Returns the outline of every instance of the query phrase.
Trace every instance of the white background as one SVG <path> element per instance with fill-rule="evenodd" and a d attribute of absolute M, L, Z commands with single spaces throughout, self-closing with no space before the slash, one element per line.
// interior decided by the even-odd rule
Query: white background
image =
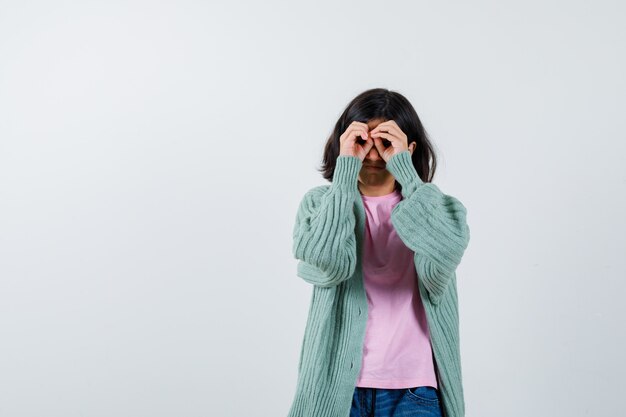
<path fill-rule="evenodd" d="M 626 7 L 619 1 L 419 2 L 317 2 L 0 1 L 0 417 L 149 416 L 286 416 L 292 399 L 311 286 L 296 276 L 291 234 L 299 199 L 312 186 L 327 183 L 318 172 L 323 144 L 347 102 L 367 88 L 384 87 L 402 93 L 413 103 L 435 145 L 440 161 L 434 182 L 467 206 L 471 242 L 457 271 L 466 413 L 468 417 L 601 416 L 622 413 L 626 373 L 623 294 L 626 289 L 626 79 Z"/>

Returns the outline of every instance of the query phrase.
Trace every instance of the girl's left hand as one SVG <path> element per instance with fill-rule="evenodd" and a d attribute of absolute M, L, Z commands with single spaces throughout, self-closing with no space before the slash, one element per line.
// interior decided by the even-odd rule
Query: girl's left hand
<path fill-rule="evenodd" d="M 397 154 L 408 150 L 408 141 L 407 137 L 394 120 L 388 120 L 377 125 L 374 129 L 369 132 L 369 136 L 373 138 L 374 144 L 383 160 L 387 163 L 391 157 Z M 383 138 L 391 142 L 391 146 L 385 147 L 383 143 Z"/>

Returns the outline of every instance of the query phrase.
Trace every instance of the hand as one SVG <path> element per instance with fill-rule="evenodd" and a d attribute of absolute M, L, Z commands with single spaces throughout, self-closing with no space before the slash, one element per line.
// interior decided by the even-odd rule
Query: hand
<path fill-rule="evenodd" d="M 393 156 L 409 149 L 407 136 L 399 127 L 393 119 L 379 124 L 373 130 L 369 132 L 369 136 L 373 139 L 377 150 L 382 159 L 386 162 Z M 392 145 L 385 147 L 381 138 L 388 140 Z"/>
<path fill-rule="evenodd" d="M 374 140 L 369 136 L 368 132 L 369 128 L 367 124 L 357 121 L 353 121 L 346 130 L 340 137 L 340 155 L 355 156 L 363 161 L 368 153 L 374 145 Z M 357 142 L 357 138 L 361 138 L 365 143 L 362 145 Z"/>

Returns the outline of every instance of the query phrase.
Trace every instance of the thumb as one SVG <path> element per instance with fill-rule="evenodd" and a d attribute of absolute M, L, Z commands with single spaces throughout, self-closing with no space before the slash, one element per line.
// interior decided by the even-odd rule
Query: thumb
<path fill-rule="evenodd" d="M 368 137 L 368 138 L 363 146 L 364 153 L 367 154 L 371 149 L 374 145 L 374 143 L 371 137 Z"/>
<path fill-rule="evenodd" d="M 382 139 L 375 137 L 374 140 L 376 148 L 381 156 L 383 155 L 386 150 L 382 142 Z"/>

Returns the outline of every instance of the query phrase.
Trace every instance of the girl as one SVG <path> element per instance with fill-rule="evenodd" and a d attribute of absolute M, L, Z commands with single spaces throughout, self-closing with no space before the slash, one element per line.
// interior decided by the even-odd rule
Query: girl
<path fill-rule="evenodd" d="M 288 417 L 317 417 L 422 416 L 464 417 L 464 406 L 460 354 L 456 270 L 469 243 L 469 228 L 466 221 L 466 208 L 458 199 L 444 193 L 431 182 L 436 168 L 436 159 L 425 130 L 412 105 L 399 93 L 383 89 L 371 89 L 355 97 L 343 112 L 325 146 L 322 174 L 332 184 L 313 187 L 304 195 L 298 209 L 293 234 L 293 253 L 298 262 L 297 275 L 314 286 L 299 360 L 297 388 Z"/>

